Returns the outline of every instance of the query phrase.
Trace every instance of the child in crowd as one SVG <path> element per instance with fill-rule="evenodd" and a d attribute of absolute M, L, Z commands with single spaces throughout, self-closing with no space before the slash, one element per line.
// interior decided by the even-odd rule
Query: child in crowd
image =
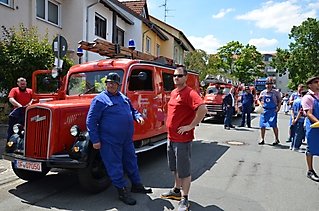
<path fill-rule="evenodd" d="M 305 120 L 305 116 L 304 112 L 302 108 L 301 102 L 302 98 L 307 92 L 305 89 L 301 94 L 301 98 L 297 98 L 293 101 L 291 113 L 292 117 L 292 125 L 294 132 L 294 136 L 291 143 L 290 149 L 295 151 L 299 151 L 302 143 L 302 140 L 305 139 L 305 129 L 304 124 Z"/>
<path fill-rule="evenodd" d="M 289 95 L 290 94 L 286 93 L 283 98 L 282 100 L 283 102 L 283 112 L 286 114 L 288 114 L 289 110 L 289 104 L 288 103 L 289 99 Z"/>

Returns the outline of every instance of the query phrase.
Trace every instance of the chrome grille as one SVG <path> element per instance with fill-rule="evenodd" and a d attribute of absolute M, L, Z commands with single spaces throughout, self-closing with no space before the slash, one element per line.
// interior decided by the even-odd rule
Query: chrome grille
<path fill-rule="evenodd" d="M 27 112 L 26 121 L 25 147 L 25 156 L 27 157 L 41 159 L 45 159 L 47 156 L 49 141 L 50 131 L 51 113 L 49 109 L 36 107 L 28 110 Z"/>

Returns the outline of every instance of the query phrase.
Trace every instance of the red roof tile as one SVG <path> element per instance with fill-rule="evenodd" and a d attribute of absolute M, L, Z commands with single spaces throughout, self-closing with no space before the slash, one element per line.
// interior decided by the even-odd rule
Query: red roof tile
<path fill-rule="evenodd" d="M 141 15 L 143 14 L 143 10 L 146 3 L 145 0 L 139 0 L 135 1 L 121 1 L 122 5 L 123 4 L 138 14 Z"/>

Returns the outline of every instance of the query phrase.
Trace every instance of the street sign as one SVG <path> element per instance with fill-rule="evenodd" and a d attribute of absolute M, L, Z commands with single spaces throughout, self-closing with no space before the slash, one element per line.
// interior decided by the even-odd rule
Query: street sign
<path fill-rule="evenodd" d="M 68 47 L 66 39 L 63 36 L 59 35 L 53 40 L 52 47 L 55 57 L 59 58 L 59 59 L 64 57 L 66 54 Z"/>

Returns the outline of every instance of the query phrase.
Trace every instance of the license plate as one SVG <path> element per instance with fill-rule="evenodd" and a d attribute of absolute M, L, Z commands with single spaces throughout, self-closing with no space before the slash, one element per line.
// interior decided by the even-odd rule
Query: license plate
<path fill-rule="evenodd" d="M 208 114 L 212 115 L 216 115 L 218 113 L 216 112 L 208 112 Z"/>
<path fill-rule="evenodd" d="M 19 160 L 15 160 L 14 163 L 15 163 L 15 167 L 19 169 L 22 169 L 32 171 L 42 172 L 42 167 L 41 162 L 35 162 Z"/>

